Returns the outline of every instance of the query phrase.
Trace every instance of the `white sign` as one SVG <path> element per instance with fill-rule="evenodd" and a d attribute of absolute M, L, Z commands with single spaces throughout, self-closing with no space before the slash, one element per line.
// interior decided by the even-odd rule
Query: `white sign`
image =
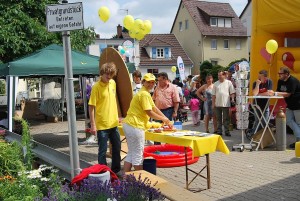
<path fill-rule="evenodd" d="M 50 5 L 46 6 L 46 10 L 47 30 L 50 32 L 55 32 L 68 31 L 82 29 L 84 28 L 83 17 L 83 7 L 81 2 L 77 3 L 63 4 Z"/>
<path fill-rule="evenodd" d="M 182 82 L 185 78 L 185 69 L 183 61 L 181 57 L 179 56 L 178 55 L 177 61 L 177 65 L 178 67 L 181 80 Z"/>

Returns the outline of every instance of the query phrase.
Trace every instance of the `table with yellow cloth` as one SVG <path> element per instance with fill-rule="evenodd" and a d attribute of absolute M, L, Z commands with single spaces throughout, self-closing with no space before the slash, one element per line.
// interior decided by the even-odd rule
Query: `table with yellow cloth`
<path fill-rule="evenodd" d="M 207 179 L 207 187 L 209 190 L 211 186 L 210 177 L 210 165 L 209 154 L 214 152 L 219 151 L 225 154 L 229 154 L 230 152 L 227 146 L 220 135 L 210 135 L 205 137 L 193 136 L 177 136 L 165 135 L 171 133 L 169 132 L 156 133 L 145 131 L 145 139 L 148 140 L 170 144 L 184 146 L 187 154 L 187 147 L 192 148 L 193 152 L 193 156 L 197 157 L 206 156 L 206 163 L 204 167 L 202 167 L 200 172 L 197 172 L 188 168 L 187 162 L 186 160 L 186 188 L 189 189 L 189 186 L 194 179 L 199 176 Z M 189 182 L 188 177 L 188 173 L 189 171 L 195 174 L 194 178 Z M 119 126 L 120 135 L 125 136 L 123 131 L 122 126 Z M 201 174 L 204 169 L 207 169 L 206 177 Z M 186 159 L 187 160 L 187 156 Z"/>

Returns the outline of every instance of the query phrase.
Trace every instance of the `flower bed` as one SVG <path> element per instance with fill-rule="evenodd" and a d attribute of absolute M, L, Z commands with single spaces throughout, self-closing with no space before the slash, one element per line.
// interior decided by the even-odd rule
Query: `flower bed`
<path fill-rule="evenodd" d="M 92 178 L 83 180 L 80 186 L 72 185 L 67 181 L 59 176 L 58 171 L 52 167 L 41 165 L 36 169 L 32 169 L 33 154 L 31 148 L 31 137 L 29 132 L 29 128 L 26 122 L 22 122 L 23 131 L 22 132 L 22 146 L 15 142 L 11 143 L 7 143 L 4 139 L 4 136 L 0 135 L 0 201 L 30 201 L 34 200 L 49 201 L 79 201 L 83 200 L 100 201 L 132 201 L 165 200 L 164 196 L 157 190 L 152 185 L 149 179 L 141 180 L 140 176 L 138 180 L 132 175 L 126 176 L 123 181 L 117 180 L 112 183 L 102 183 L 102 181 Z"/>

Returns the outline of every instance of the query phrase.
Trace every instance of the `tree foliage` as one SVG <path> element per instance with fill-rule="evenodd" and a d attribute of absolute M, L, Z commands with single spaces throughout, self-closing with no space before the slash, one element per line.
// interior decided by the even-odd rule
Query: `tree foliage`
<path fill-rule="evenodd" d="M 205 77 L 209 74 L 211 74 L 213 77 L 214 81 L 218 80 L 218 72 L 222 70 L 226 70 L 225 69 L 223 66 L 219 65 L 217 65 L 213 66 L 210 62 L 206 60 L 207 61 L 202 62 L 202 64 L 200 66 L 200 74 L 201 78 L 205 80 Z"/>
<path fill-rule="evenodd" d="M 62 44 L 62 38 L 61 33 L 49 33 L 46 28 L 46 16 L 45 11 L 46 5 L 53 4 L 57 4 L 59 0 L 41 0 L 37 1 L 33 0 L 0 0 L 0 59 L 3 63 L 11 61 L 29 54 L 35 51 L 53 43 Z M 72 31 L 71 34 L 72 48 L 76 49 L 80 51 L 85 51 L 86 46 L 90 44 L 95 38 L 95 33 L 93 28 L 88 28 L 88 29 L 76 31 Z"/>

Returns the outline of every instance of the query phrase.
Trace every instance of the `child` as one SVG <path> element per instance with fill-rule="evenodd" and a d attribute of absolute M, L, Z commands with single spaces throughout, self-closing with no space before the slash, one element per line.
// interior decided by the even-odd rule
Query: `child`
<path fill-rule="evenodd" d="M 192 97 L 190 101 L 190 104 L 189 105 L 192 113 L 192 117 L 194 126 L 198 126 L 200 124 L 199 115 L 199 109 L 200 103 L 198 98 L 197 97 L 196 93 L 191 93 L 191 97 Z"/>

